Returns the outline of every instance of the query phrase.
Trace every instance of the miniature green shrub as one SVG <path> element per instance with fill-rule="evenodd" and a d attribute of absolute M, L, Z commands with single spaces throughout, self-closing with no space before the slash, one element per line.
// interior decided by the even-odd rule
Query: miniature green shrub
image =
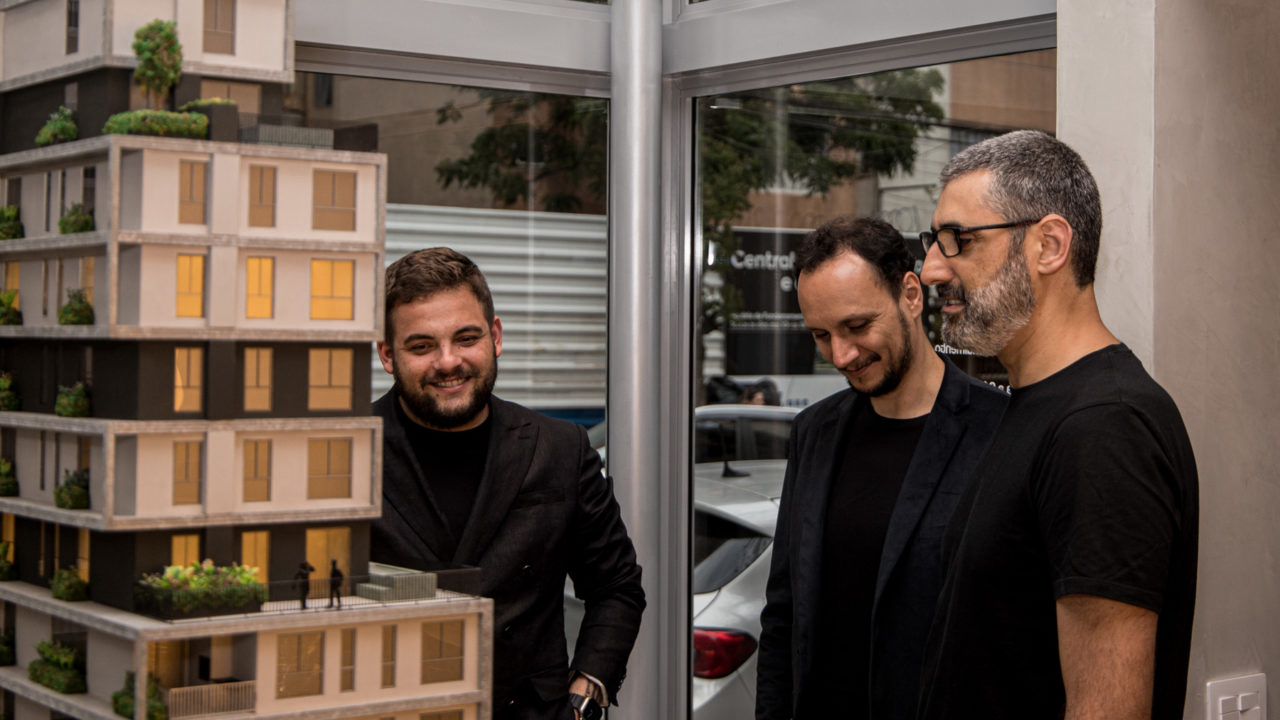
<path fill-rule="evenodd" d="M 76 570 L 69 568 L 64 568 L 56 571 L 51 581 L 51 594 L 53 598 L 71 602 L 88 600 L 88 584 L 80 578 Z"/>
<path fill-rule="evenodd" d="M 94 325 L 95 317 L 93 307 L 87 298 L 83 289 L 68 289 L 68 302 L 64 305 L 60 306 L 58 310 L 58 321 L 60 325 Z"/>
<path fill-rule="evenodd" d="M 64 480 L 62 484 L 55 488 L 54 495 L 55 506 L 64 509 L 88 509 L 90 505 L 90 497 L 88 488 L 89 472 L 86 468 L 73 471 L 67 470 L 64 475 Z"/>
<path fill-rule="evenodd" d="M 0 325 L 21 325 L 23 320 L 23 316 L 21 311 L 16 306 L 19 297 L 18 290 L 12 290 L 0 291 Z"/>
<path fill-rule="evenodd" d="M 20 407 L 20 401 L 14 389 L 13 377 L 11 373 L 5 372 L 0 372 L 0 411 L 17 411 Z M 0 471 L 0 475 L 5 474 Z"/>
<path fill-rule="evenodd" d="M 123 717 L 132 719 L 134 715 L 134 702 L 135 680 L 133 671 L 126 671 L 124 687 L 112 694 L 112 706 L 115 713 Z M 162 693 L 154 677 L 149 674 L 147 689 L 147 720 L 167 720 L 168 716 L 167 707 L 164 702 Z"/>
<path fill-rule="evenodd" d="M 24 237 L 24 228 L 19 218 L 19 206 L 0 206 L 0 240 L 9 239 L 16 239 Z"/>
<path fill-rule="evenodd" d="M 55 402 L 54 410 L 56 415 L 66 417 L 87 417 L 89 413 L 89 400 L 87 390 L 82 382 L 77 382 L 71 386 L 60 386 Z"/>
<path fill-rule="evenodd" d="M 75 140 L 78 136 L 78 129 L 71 110 L 62 105 L 52 114 L 38 133 L 35 139 L 36 147 L 43 147 L 57 143 Z"/>
<path fill-rule="evenodd" d="M 40 641 L 36 647 L 39 657 L 28 665 L 28 676 L 32 681 L 59 692 L 66 694 L 85 693 L 87 689 L 82 668 L 83 663 L 78 652 L 74 649 L 57 642 Z"/>
<path fill-rule="evenodd" d="M 17 579 L 14 564 L 9 558 L 11 544 L 6 541 L 0 541 L 0 581 L 8 581 Z M 5 664 L 0 661 L 0 665 Z"/>
<path fill-rule="evenodd" d="M 186 103 L 179 108 L 180 112 L 198 111 L 200 108 L 217 105 L 239 105 L 236 101 L 230 99 L 218 97 L 200 98 Z"/>
<path fill-rule="evenodd" d="M 95 231 L 95 224 L 93 215 L 85 209 L 82 204 L 76 203 L 71 206 L 59 220 L 58 226 L 61 234 L 69 234 Z"/>
<path fill-rule="evenodd" d="M 144 575 L 136 588 L 135 599 L 138 606 L 151 613 L 165 617 L 189 616 L 203 613 L 216 614 L 220 611 L 239 611 L 267 601 L 267 587 L 257 579 L 258 568 L 238 565 L 218 566 L 207 558 L 203 563 L 186 566 L 167 566 L 163 572 Z"/>
<path fill-rule="evenodd" d="M 133 75 L 136 82 L 154 96 L 153 107 L 160 109 L 168 92 L 181 79 L 182 49 L 177 36 L 175 22 L 156 19 L 136 30 L 132 47 L 138 62 Z"/>
<path fill-rule="evenodd" d="M 144 110 L 119 113 L 110 116 L 103 128 L 103 134 L 125 134 L 182 137 L 202 139 L 208 136 L 208 116 L 198 113 L 178 113 L 160 110 Z"/>
<path fill-rule="evenodd" d="M 0 496 L 6 496 L 10 497 L 18 495 L 18 484 L 14 472 L 12 462 L 4 458 L 0 458 Z M 4 554 L 7 558 L 7 547 Z"/>

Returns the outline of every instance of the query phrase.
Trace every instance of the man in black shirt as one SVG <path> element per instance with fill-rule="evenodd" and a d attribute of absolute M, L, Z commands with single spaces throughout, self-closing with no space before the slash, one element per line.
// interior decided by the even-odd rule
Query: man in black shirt
<path fill-rule="evenodd" d="M 500 720 L 561 720 L 567 717 L 599 717 L 600 706 L 615 702 L 645 604 L 640 570 L 609 481 L 602 473 L 600 459 L 580 426 L 552 419 L 492 395 L 502 343 L 502 328 L 483 275 L 470 259 L 445 247 L 411 252 L 386 269 L 385 341 L 377 343 L 380 360 L 395 380 L 393 389 L 374 403 L 374 413 L 383 419 L 383 515 L 371 531 L 371 558 L 381 562 L 427 570 L 456 565 L 480 567 L 480 594 L 494 599 L 493 718 Z M 563 594 L 566 574 L 586 606 L 571 664 L 565 641 Z"/>
<path fill-rule="evenodd" d="M 830 222 L 807 236 L 797 255 L 799 301 L 804 318 L 823 356 L 844 374 L 852 388 L 816 403 L 796 417 L 775 538 L 759 647 L 756 716 L 761 720 L 824 718 L 910 720 L 915 712 L 922 650 L 943 574 L 939 562 L 941 534 L 971 469 L 994 431 L 1006 401 L 1006 395 L 969 377 L 933 352 L 921 324 L 924 296 L 903 237 L 888 224 L 876 219 L 845 217 Z"/>
<path fill-rule="evenodd" d="M 1102 323 L 1092 289 L 1102 224 L 1098 188 L 1081 158 L 1065 144 L 1041 132 L 1020 131 L 979 143 L 954 157 L 942 172 L 943 187 L 930 232 L 921 234 L 927 254 L 922 279 L 940 287 L 946 343 L 984 354 L 996 353 L 1009 372 L 1012 398 L 994 441 L 977 468 L 943 541 L 947 573 L 928 644 L 920 718 L 1084 718 L 1181 720 L 1183 714 L 1196 578 L 1198 503 L 1196 465 L 1175 403 Z"/>

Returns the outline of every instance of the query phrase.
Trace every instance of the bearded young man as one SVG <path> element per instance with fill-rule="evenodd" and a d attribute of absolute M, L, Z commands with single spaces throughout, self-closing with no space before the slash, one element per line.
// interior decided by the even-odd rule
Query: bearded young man
<path fill-rule="evenodd" d="M 383 419 L 383 515 L 371 530 L 371 557 L 376 561 L 425 570 L 463 565 L 481 568 L 480 594 L 494 599 L 493 717 L 500 720 L 560 720 L 566 717 L 599 718 L 600 707 L 615 702 L 645 604 L 640 571 L 608 479 L 602 474 L 600 459 L 581 427 L 547 417 L 492 395 L 502 348 L 502 326 L 483 275 L 468 258 L 446 247 L 410 252 L 386 269 L 385 340 L 376 344 L 384 369 L 394 376 L 394 388 L 374 403 L 374 414 Z M 573 579 L 576 595 L 584 601 L 585 611 L 571 664 L 565 642 L 563 592 L 566 575 Z"/>
<path fill-rule="evenodd" d="M 941 533 L 970 472 L 994 431 L 1007 400 L 1005 395 L 963 373 L 933 351 L 920 321 L 925 297 L 902 235 L 882 220 L 849 217 L 835 219 L 808 235 L 797 253 L 798 295 L 803 317 L 822 355 L 845 376 L 851 387 L 802 411 L 795 420 L 775 537 L 759 648 L 756 717 L 762 720 L 825 718 L 909 720 L 914 716 L 923 647 L 942 577 L 939 559 Z"/>
<path fill-rule="evenodd" d="M 1043 132 L 1019 131 L 985 141 L 958 154 L 942 171 L 943 189 L 933 218 L 934 230 L 921 234 L 927 254 L 921 278 L 938 286 L 944 312 L 943 339 L 949 344 L 983 354 L 995 353 L 1008 371 L 1013 395 L 999 429 L 961 501 L 943 542 L 947 574 L 928 644 L 920 718 L 1181 720 L 1183 712 L 1196 581 L 1198 486 L 1193 453 L 1175 403 L 1101 321 L 1093 289 L 1101 228 L 1100 198 L 1094 179 L 1078 153 Z"/>

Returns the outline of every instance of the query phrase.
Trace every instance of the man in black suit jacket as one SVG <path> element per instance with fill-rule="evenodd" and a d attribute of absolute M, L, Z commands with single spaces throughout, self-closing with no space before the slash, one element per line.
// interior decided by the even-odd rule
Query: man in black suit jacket
<path fill-rule="evenodd" d="M 916 711 L 922 654 L 941 583 L 940 544 L 942 533 L 971 470 L 991 438 L 1008 399 L 1004 393 L 969 377 L 933 351 L 921 323 L 925 295 L 902 236 L 887 223 L 869 218 L 840 217 L 809 234 L 797 254 L 798 292 L 802 313 L 822 355 L 846 376 L 851 388 L 825 399 L 796 416 L 776 531 L 759 648 L 756 717 L 760 720 L 824 718 L 910 720 Z"/>
<path fill-rule="evenodd" d="M 383 418 L 383 516 L 372 529 L 372 559 L 425 570 L 457 565 L 480 567 L 480 594 L 494 599 L 494 717 L 503 720 L 544 720 L 599 716 L 599 707 L 615 701 L 645 604 L 639 568 L 608 479 L 602 474 L 600 459 L 582 428 L 492 397 L 502 332 L 484 276 L 467 257 L 443 247 L 408 254 L 387 269 L 386 340 L 378 343 L 379 359 L 396 380 L 393 389 L 374 403 L 374 414 Z M 571 665 L 564 630 L 563 590 L 566 574 L 586 607 Z"/>

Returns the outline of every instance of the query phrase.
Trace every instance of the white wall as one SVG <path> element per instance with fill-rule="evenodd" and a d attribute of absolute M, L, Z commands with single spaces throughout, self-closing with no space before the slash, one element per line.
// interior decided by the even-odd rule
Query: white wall
<path fill-rule="evenodd" d="M 112 0 L 112 41 L 113 55 L 120 56 L 133 57 L 132 44 L 136 30 L 155 19 L 168 20 L 174 19 L 174 0 Z"/>
<path fill-rule="evenodd" d="M 179 39 L 183 46 L 184 61 L 200 62 L 232 68 L 279 71 L 285 70 L 285 45 L 292 40 L 287 31 L 286 0 L 237 0 L 236 5 L 234 54 L 205 53 L 203 49 L 203 14 L 204 0 L 176 0 Z"/>
<path fill-rule="evenodd" d="M 102 54 L 103 0 L 81 0 L 79 19 L 79 40 L 77 53 L 66 54 L 66 0 L 39 0 L 4 11 L 0 30 L 0 53 L 3 57 L 1 80 L 13 79 Z"/>
<path fill-rule="evenodd" d="M 87 633 L 86 654 L 86 680 L 89 694 L 109 703 L 113 693 L 123 688 L 126 671 L 131 670 L 133 665 L 133 645 L 128 641 L 90 628 Z"/>
<path fill-rule="evenodd" d="M 1138 353 L 1179 405 L 1197 457 L 1201 491 L 1199 578 L 1186 719 L 1204 718 L 1206 681 L 1257 672 L 1280 673 L 1280 576 L 1272 549 L 1280 545 L 1280 532 L 1268 510 L 1280 506 L 1279 418 L 1274 408 L 1280 385 L 1275 363 L 1280 354 L 1280 317 L 1274 312 L 1280 293 L 1273 279 L 1280 266 L 1280 248 L 1270 227 L 1280 186 L 1280 134 L 1275 123 L 1280 101 L 1269 80 L 1280 61 L 1273 33 L 1280 24 L 1280 5 L 1262 0 L 1212 4 L 1159 0 L 1064 0 L 1059 3 L 1059 127 L 1062 138 L 1075 146 L 1090 164 L 1103 190 L 1104 227 L 1099 294 L 1106 320 Z"/>

